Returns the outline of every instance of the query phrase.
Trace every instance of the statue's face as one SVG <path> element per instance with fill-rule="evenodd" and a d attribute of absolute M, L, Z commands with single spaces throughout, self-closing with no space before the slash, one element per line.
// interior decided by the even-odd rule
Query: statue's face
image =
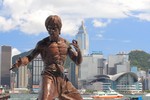
<path fill-rule="evenodd" d="M 51 40 L 54 41 L 58 41 L 58 36 L 59 38 L 60 31 L 59 27 L 55 24 L 49 24 L 47 29 L 49 33 L 50 37 L 51 35 Z"/>

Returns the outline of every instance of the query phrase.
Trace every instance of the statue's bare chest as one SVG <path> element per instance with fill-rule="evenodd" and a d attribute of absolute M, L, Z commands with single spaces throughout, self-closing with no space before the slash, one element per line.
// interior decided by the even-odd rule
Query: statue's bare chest
<path fill-rule="evenodd" d="M 49 44 L 46 48 L 46 50 L 47 54 L 54 55 L 58 55 L 67 54 L 67 51 L 68 47 L 66 43 L 61 41 L 59 42 L 53 42 Z"/>

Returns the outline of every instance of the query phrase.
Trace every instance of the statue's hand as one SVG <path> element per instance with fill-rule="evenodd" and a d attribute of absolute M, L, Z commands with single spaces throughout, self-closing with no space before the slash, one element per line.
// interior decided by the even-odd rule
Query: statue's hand
<path fill-rule="evenodd" d="M 78 56 L 79 48 L 78 44 L 76 40 L 72 40 L 72 43 L 70 43 L 71 50 L 74 55 L 74 56 Z"/>
<path fill-rule="evenodd" d="M 79 49 L 79 46 L 77 41 L 76 40 L 72 40 L 72 43 L 71 44 L 77 49 Z"/>
<path fill-rule="evenodd" d="M 16 67 L 16 64 L 17 63 L 13 64 L 11 68 L 8 70 L 12 70 L 19 67 Z"/>
<path fill-rule="evenodd" d="M 21 58 L 19 56 L 19 58 L 16 62 L 16 64 L 15 62 L 9 70 L 12 70 L 19 67 L 21 64 Z"/>

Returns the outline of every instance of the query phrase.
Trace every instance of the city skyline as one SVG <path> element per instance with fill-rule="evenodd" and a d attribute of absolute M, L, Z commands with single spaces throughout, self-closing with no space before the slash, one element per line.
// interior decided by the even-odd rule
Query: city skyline
<path fill-rule="evenodd" d="M 120 0 L 102 0 L 93 2 L 92 0 L 82 1 L 78 0 L 74 1 L 67 1 L 63 0 L 59 1 L 58 0 L 54 1 L 49 0 L 49 1 L 45 0 L 41 2 L 40 0 L 31 0 L 23 1 L 15 0 L 11 1 L 7 0 L 0 0 L 0 36 L 1 34 L 0 41 L 0 45 L 7 45 L 12 46 L 13 50 L 13 55 L 21 52 L 25 52 L 35 47 L 36 43 L 40 40 L 48 36 L 48 35 L 44 26 L 45 19 L 49 15 L 55 14 L 59 15 L 62 19 L 63 24 L 61 36 L 65 38 L 70 41 L 75 38 L 82 21 L 84 21 L 84 23 L 86 30 L 89 35 L 89 54 L 96 51 L 100 51 L 107 57 L 108 55 L 120 53 L 118 52 L 122 51 L 127 53 L 132 50 L 136 50 L 136 49 L 145 51 L 150 53 L 149 45 L 150 39 L 149 40 L 150 34 L 149 35 L 150 29 L 150 6 L 149 8 L 150 1 L 146 0 L 137 1 L 135 0 L 128 0 L 124 1 Z"/>

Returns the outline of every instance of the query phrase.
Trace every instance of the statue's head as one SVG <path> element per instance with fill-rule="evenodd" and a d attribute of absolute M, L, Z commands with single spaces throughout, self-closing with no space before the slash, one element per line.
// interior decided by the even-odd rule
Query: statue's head
<path fill-rule="evenodd" d="M 48 31 L 51 29 L 56 27 L 60 30 L 61 30 L 62 24 L 60 17 L 56 15 L 50 15 L 50 17 L 49 15 L 45 21 L 45 26 Z"/>
<path fill-rule="evenodd" d="M 52 42 L 53 41 L 58 41 L 58 40 L 60 33 L 62 25 L 62 23 L 60 17 L 56 15 L 50 15 L 52 16 L 48 16 L 45 22 L 45 26 L 50 36 Z"/>

